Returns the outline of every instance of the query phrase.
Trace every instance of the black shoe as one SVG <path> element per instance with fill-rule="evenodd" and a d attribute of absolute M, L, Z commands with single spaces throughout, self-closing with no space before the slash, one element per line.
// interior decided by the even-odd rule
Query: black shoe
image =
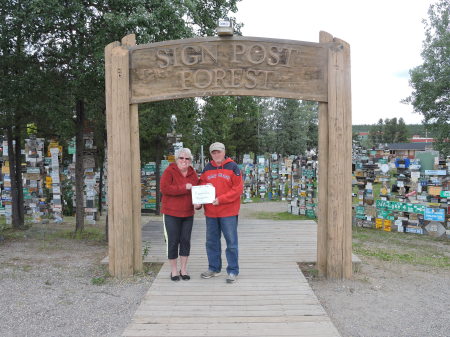
<path fill-rule="evenodd" d="M 179 281 L 180 279 L 180 277 L 178 276 L 172 276 L 172 274 L 170 274 L 170 277 L 172 281 Z"/>
<path fill-rule="evenodd" d="M 182 280 L 190 280 L 190 276 L 188 274 L 184 275 L 181 273 L 181 269 L 180 271 L 180 275 Z"/>

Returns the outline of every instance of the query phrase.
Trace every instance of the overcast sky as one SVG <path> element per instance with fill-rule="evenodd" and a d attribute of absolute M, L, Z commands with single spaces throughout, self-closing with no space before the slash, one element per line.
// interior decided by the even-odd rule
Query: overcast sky
<path fill-rule="evenodd" d="M 420 124 L 423 116 L 413 112 L 412 106 L 399 102 L 410 95 L 412 90 L 409 84 L 409 70 L 422 64 L 421 52 L 425 29 L 422 20 L 428 18 L 427 12 L 430 5 L 437 1 L 429 0 L 379 0 L 375 1 L 359 0 L 243 0 L 238 3 L 237 21 L 245 24 L 242 30 L 244 36 L 275 38 L 314 42 L 319 42 L 319 31 L 325 31 L 349 43 L 351 48 L 352 104 L 352 116 L 353 124 L 374 124 L 381 118 L 403 118 L 407 124 Z"/>

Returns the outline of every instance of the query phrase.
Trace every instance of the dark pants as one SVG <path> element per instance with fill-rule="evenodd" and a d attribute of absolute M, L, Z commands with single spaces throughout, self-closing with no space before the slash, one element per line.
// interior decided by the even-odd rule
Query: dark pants
<path fill-rule="evenodd" d="M 190 252 L 190 247 L 191 235 L 193 223 L 193 216 L 187 217 L 177 217 L 164 214 L 163 217 L 165 236 L 167 247 L 167 251 L 168 259 L 177 259 L 179 255 L 182 256 L 189 256 Z"/>

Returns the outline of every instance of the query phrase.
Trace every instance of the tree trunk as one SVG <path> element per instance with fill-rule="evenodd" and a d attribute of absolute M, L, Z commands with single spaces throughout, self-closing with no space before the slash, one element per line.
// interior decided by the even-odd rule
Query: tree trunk
<path fill-rule="evenodd" d="M 21 223 L 20 212 L 20 206 L 19 193 L 17 183 L 17 177 L 16 172 L 17 168 L 16 161 L 17 157 L 15 154 L 15 147 L 13 144 L 13 135 L 12 126 L 8 126 L 7 131 L 8 155 L 9 161 L 9 166 L 11 185 L 12 209 L 12 227 L 17 229 L 23 226 L 23 220 Z M 18 173 L 21 174 L 21 172 Z"/>
<path fill-rule="evenodd" d="M 76 204 L 76 225 L 75 232 L 82 232 L 84 229 L 84 172 L 83 165 L 84 149 L 83 134 L 84 118 L 85 120 L 84 112 L 84 101 L 80 99 L 76 101 L 76 150 L 75 173 L 75 182 Z"/>
<path fill-rule="evenodd" d="M 98 198 L 99 202 L 98 206 L 98 210 L 100 217 L 102 214 L 102 210 L 103 186 L 103 178 L 104 174 L 103 170 L 104 166 L 104 156 L 102 156 L 100 162 L 99 166 L 100 170 L 99 183 Z"/>
<path fill-rule="evenodd" d="M 16 166 L 14 180 L 15 178 L 18 197 L 18 209 L 19 215 L 18 215 L 20 227 L 24 226 L 24 204 L 23 183 L 22 174 L 21 151 L 21 138 L 20 129 L 19 125 L 16 125 L 15 130 L 15 147 L 14 151 L 15 161 Z"/>

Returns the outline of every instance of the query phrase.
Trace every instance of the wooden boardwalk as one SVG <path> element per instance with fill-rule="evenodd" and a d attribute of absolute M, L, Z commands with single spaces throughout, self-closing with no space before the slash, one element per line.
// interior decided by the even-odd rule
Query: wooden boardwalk
<path fill-rule="evenodd" d="M 200 272 L 207 270 L 207 260 L 205 252 L 205 220 L 197 217 L 194 224 L 191 254 L 188 267 L 192 280 L 175 282 L 169 280 L 170 268 L 166 259 L 161 221 L 151 221 L 143 226 L 143 240 L 151 243 L 146 261 L 166 261 L 122 336 L 219 336 L 223 337 L 232 336 L 276 337 L 287 336 L 340 336 L 324 310 L 298 267 L 296 262 L 311 262 L 316 260 L 316 224 L 312 221 L 284 221 L 239 219 L 239 230 L 240 276 L 235 284 L 226 284 L 226 259 L 223 253 L 223 269 L 221 276 L 206 280 L 200 278 Z M 226 246 L 223 238 L 223 251 Z"/>

